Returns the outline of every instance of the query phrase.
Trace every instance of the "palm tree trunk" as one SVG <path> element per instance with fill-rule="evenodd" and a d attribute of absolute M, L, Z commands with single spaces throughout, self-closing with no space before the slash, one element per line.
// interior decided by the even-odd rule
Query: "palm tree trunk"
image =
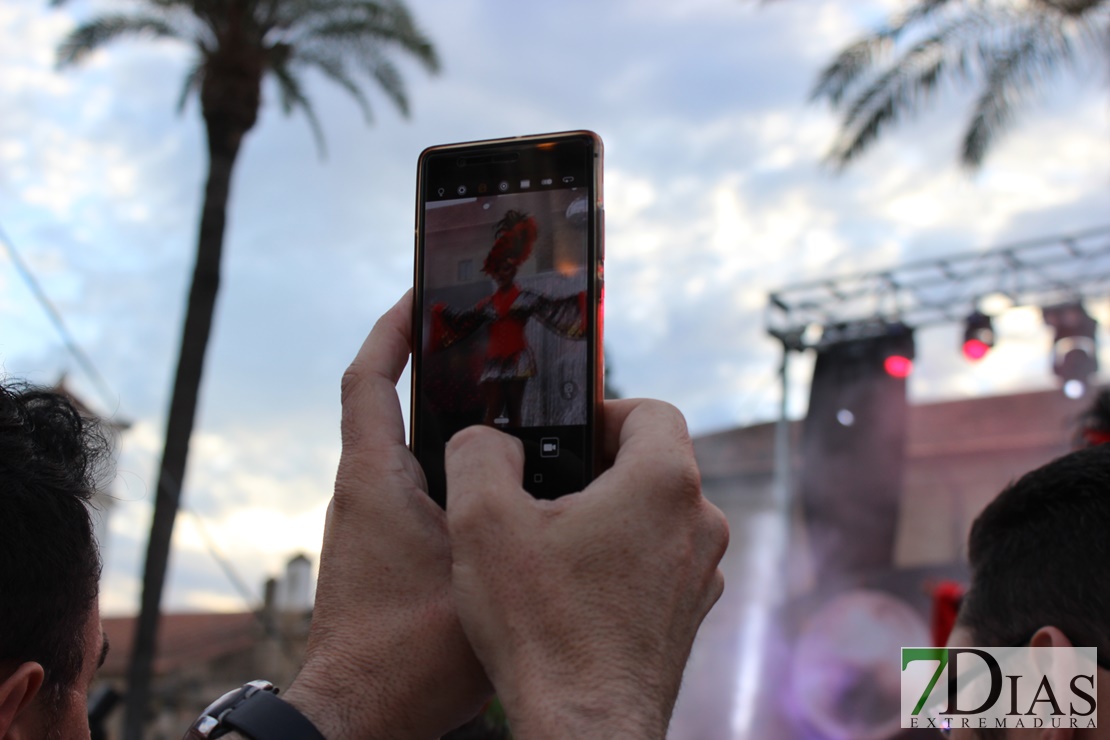
<path fill-rule="evenodd" d="M 166 430 L 165 443 L 157 487 L 155 506 L 146 556 L 141 605 L 128 671 L 124 734 L 125 740 L 142 740 L 149 702 L 161 601 L 173 529 L 184 478 L 190 438 L 193 429 L 198 396 L 220 279 L 220 265 L 232 173 L 245 129 L 208 119 L 206 123 L 209 154 L 209 168 L 200 223 L 195 269 L 188 299 L 184 328 Z"/>

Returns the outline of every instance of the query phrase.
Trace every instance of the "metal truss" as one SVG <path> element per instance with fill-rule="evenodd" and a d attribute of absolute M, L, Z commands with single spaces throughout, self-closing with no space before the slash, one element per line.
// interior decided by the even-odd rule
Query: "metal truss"
<path fill-rule="evenodd" d="M 1014 306 L 1032 305 L 1045 306 L 1110 295 L 1110 225 L 1083 232 L 903 265 L 892 269 L 796 284 L 770 293 L 765 322 L 768 333 L 782 341 L 785 351 L 824 347 L 839 342 L 887 334 L 893 324 L 915 328 L 964 320 L 984 296 L 1001 294 L 1009 298 Z"/>

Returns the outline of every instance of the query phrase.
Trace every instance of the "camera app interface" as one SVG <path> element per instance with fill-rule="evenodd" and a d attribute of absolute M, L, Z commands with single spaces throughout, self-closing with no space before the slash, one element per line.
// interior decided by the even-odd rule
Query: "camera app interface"
<path fill-rule="evenodd" d="M 526 445 L 525 487 L 536 495 L 556 495 L 581 487 L 587 408 L 590 398 L 587 338 L 590 334 L 588 253 L 590 228 L 590 188 L 568 186 L 555 174 L 550 177 L 504 179 L 453 185 L 442 200 L 428 200 L 424 217 L 421 413 L 425 444 L 438 447 L 441 461 L 443 446 L 453 433 L 472 424 L 485 424 L 518 436 Z M 442 471 L 428 471 L 429 483 L 434 488 Z"/>

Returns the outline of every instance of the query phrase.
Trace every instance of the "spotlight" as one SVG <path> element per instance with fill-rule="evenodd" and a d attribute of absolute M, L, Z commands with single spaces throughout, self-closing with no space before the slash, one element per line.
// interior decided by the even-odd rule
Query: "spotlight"
<path fill-rule="evenodd" d="M 962 348 L 963 354 L 968 360 L 977 361 L 983 358 L 994 345 L 995 339 L 991 317 L 977 310 L 967 317 L 965 324 L 964 342 Z"/>
<path fill-rule="evenodd" d="M 1062 380 L 1065 393 L 1071 398 L 1080 398 L 1086 394 L 1089 379 L 1098 369 L 1095 334 L 1097 323 L 1085 310 L 1079 302 L 1042 308 L 1044 322 L 1056 329 L 1052 355 L 1053 371 Z"/>
<path fill-rule="evenodd" d="M 912 373 L 913 367 L 913 362 L 910 358 L 900 355 L 891 355 L 884 359 L 884 368 L 887 374 L 895 378 L 906 378 Z"/>
<path fill-rule="evenodd" d="M 1086 392 L 1086 384 L 1082 381 L 1074 379 L 1065 381 L 1063 388 L 1064 395 L 1073 400 L 1082 398 Z"/>
<path fill-rule="evenodd" d="M 913 330 L 900 323 L 892 323 L 887 326 L 887 335 L 883 342 L 884 348 L 883 368 L 888 375 L 897 379 L 904 379 L 909 377 L 913 370 L 913 361 L 915 354 Z"/>

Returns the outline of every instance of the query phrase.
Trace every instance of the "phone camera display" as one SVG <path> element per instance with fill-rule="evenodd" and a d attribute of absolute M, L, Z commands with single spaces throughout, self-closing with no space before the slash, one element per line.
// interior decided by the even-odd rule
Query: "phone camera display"
<path fill-rule="evenodd" d="M 533 495 L 548 498 L 583 489 L 594 470 L 594 423 L 598 408 L 599 319 L 596 277 L 600 274 L 594 187 L 601 159 L 592 139 L 568 137 L 555 143 L 520 144 L 509 142 L 492 147 L 476 146 L 422 158 L 423 200 L 419 213 L 415 364 L 413 376 L 413 449 L 424 470 L 432 497 L 445 505 L 444 445 L 456 432 L 475 424 L 485 424 L 518 437 L 525 449 L 523 484 Z"/>
<path fill-rule="evenodd" d="M 457 428 L 476 423 L 509 428 L 586 424 L 586 405 L 576 390 L 587 374 L 587 220 L 581 212 L 580 195 L 567 189 L 438 202 L 425 219 L 424 352 L 424 383 L 427 405 L 442 418 L 457 419 Z M 501 181 L 498 189 L 508 189 L 508 181 Z"/>

